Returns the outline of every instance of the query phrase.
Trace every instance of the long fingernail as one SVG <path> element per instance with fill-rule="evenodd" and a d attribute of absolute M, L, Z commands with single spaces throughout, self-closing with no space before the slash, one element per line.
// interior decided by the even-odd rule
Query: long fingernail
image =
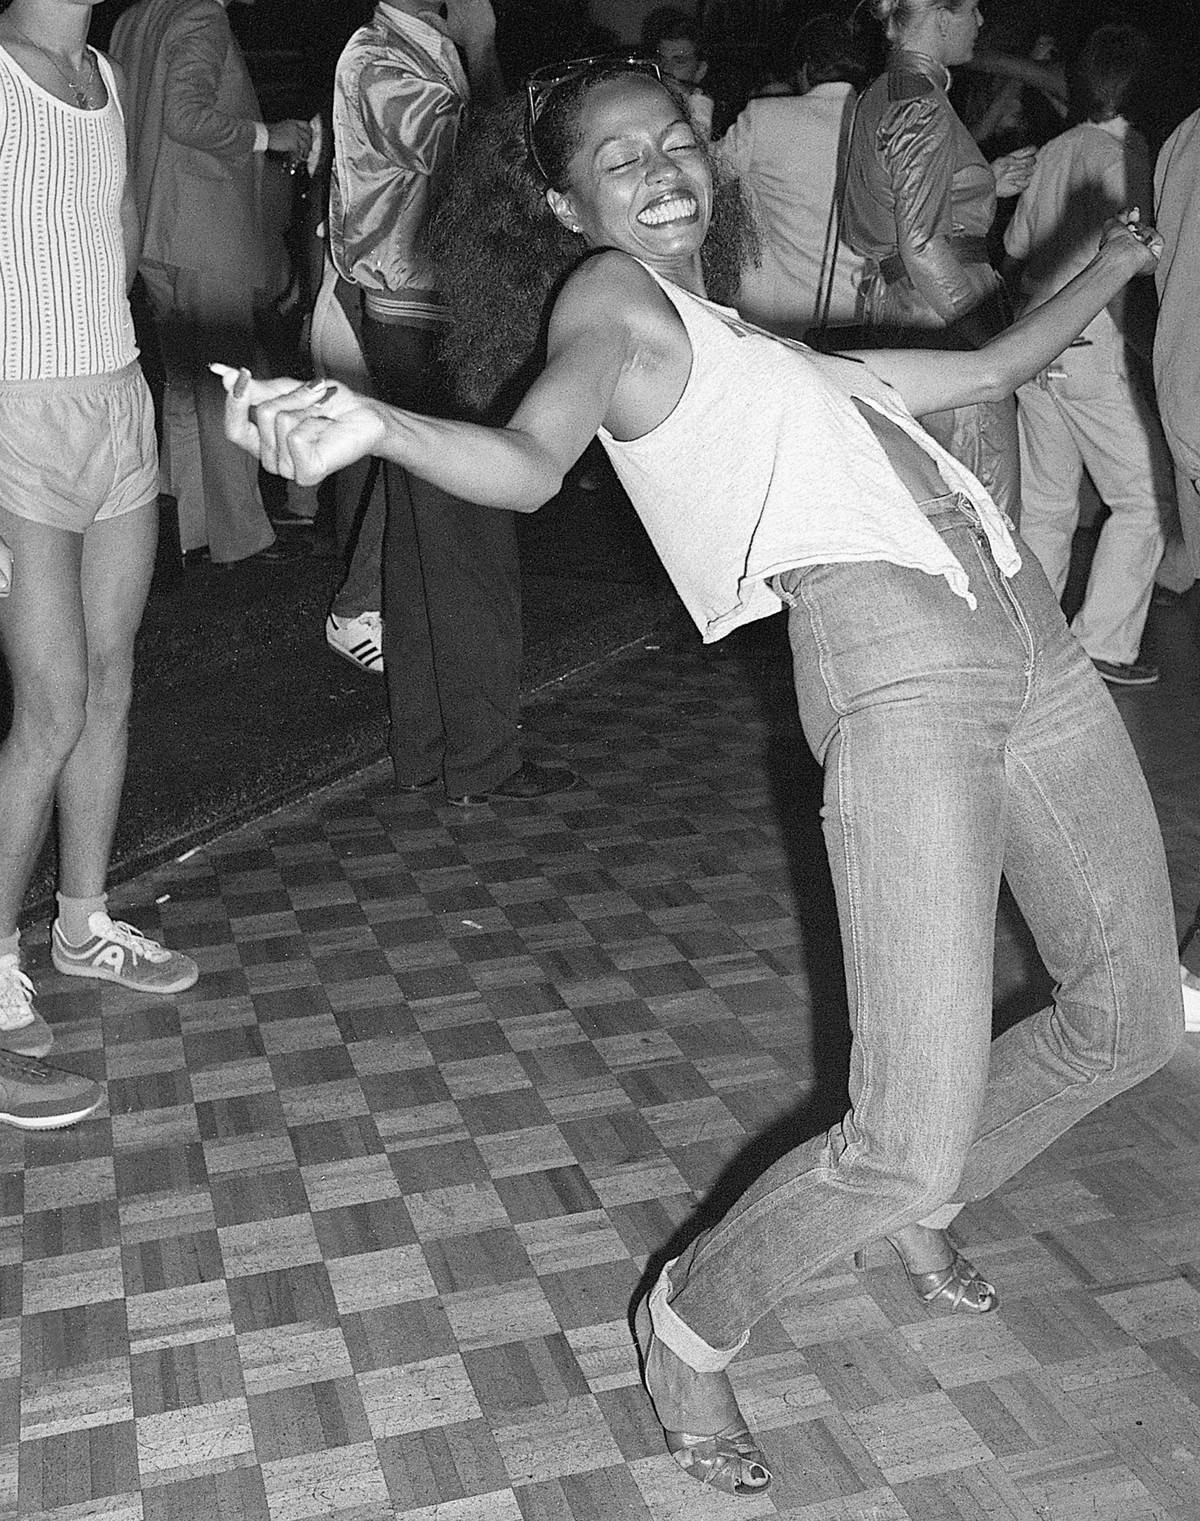
<path fill-rule="evenodd" d="M 251 379 L 250 373 L 246 368 L 241 368 L 238 373 L 238 377 L 232 390 L 232 396 L 239 399 L 245 394 Z"/>

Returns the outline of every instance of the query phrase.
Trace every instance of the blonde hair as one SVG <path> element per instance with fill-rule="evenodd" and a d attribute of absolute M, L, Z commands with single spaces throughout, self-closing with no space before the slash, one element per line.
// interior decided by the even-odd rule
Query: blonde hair
<path fill-rule="evenodd" d="M 871 8 L 876 18 L 883 26 L 888 40 L 892 40 L 905 30 L 920 15 L 934 9 L 959 10 L 966 0 L 871 0 Z"/>

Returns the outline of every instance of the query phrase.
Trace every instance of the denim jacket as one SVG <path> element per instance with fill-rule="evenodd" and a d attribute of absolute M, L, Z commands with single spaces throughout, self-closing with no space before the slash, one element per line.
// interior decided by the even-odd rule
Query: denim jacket
<path fill-rule="evenodd" d="M 329 218 L 329 250 L 338 273 L 364 290 L 367 312 L 381 320 L 424 325 L 444 319 L 436 272 L 425 245 L 429 214 L 448 173 L 468 95 L 467 80 L 454 45 L 435 28 L 386 4 L 379 4 L 370 24 L 353 34 L 338 62 L 333 109 L 334 159 L 331 178 Z"/>

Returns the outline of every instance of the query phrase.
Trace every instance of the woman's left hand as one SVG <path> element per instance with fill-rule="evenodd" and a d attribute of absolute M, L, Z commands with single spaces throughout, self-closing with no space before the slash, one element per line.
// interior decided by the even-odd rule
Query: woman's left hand
<path fill-rule="evenodd" d="M 1152 225 L 1140 221 L 1138 208 L 1134 207 L 1123 215 L 1112 219 L 1106 224 L 1101 235 L 1100 246 L 1101 252 L 1113 246 L 1122 251 L 1136 253 L 1137 257 L 1133 273 L 1149 273 L 1155 269 L 1163 253 L 1164 243 L 1162 236 Z"/>
<path fill-rule="evenodd" d="M 1010 198 L 1019 195 L 1029 184 L 1037 160 L 1038 150 L 1031 146 L 1016 150 L 993 161 L 991 167 L 995 180 L 997 197 Z"/>
<path fill-rule="evenodd" d="M 12 587 L 13 563 L 13 556 L 10 548 L 4 540 L 0 538 L 0 597 L 8 596 Z"/>

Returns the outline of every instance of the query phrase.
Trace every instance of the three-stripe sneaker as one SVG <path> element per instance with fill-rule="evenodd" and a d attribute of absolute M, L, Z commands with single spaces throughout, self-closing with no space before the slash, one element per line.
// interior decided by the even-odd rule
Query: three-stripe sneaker
<path fill-rule="evenodd" d="M 89 939 L 81 945 L 72 945 L 66 941 L 56 919 L 51 933 L 51 959 L 56 970 L 66 975 L 106 980 L 136 991 L 156 995 L 176 994 L 193 986 L 199 977 L 199 967 L 191 957 L 168 949 L 124 922 L 114 921 L 104 911 L 95 911 L 88 917 Z"/>
<path fill-rule="evenodd" d="M 382 614 L 377 611 L 366 611 L 353 618 L 339 618 L 330 612 L 326 622 L 326 642 L 333 651 L 365 671 L 380 676 L 384 675 L 384 659 L 382 645 Z"/>
<path fill-rule="evenodd" d="M 33 1006 L 33 986 L 21 971 L 16 953 L 0 956 L 0 1048 L 28 1058 L 43 1057 L 53 1046 L 53 1034 Z"/>

